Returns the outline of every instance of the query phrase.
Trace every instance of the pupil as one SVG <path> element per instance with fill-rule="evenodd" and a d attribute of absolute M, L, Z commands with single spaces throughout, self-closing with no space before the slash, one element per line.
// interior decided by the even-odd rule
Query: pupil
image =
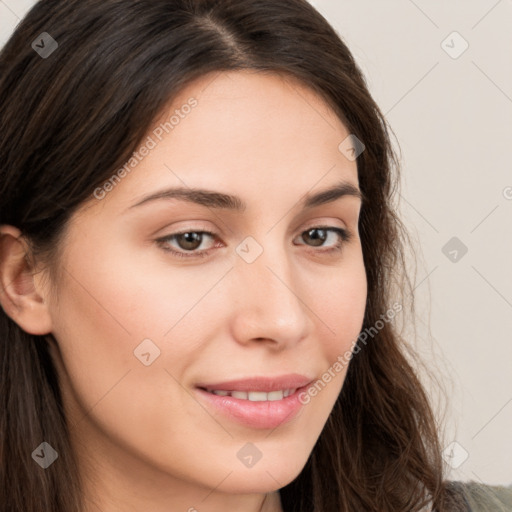
<path fill-rule="evenodd" d="M 315 228 L 308 231 L 306 233 L 309 238 L 315 242 L 313 245 L 317 246 L 321 246 L 324 241 L 325 241 L 326 237 L 326 230 L 322 229 Z M 320 231 L 323 235 L 319 237 L 317 236 L 311 236 L 311 233 L 316 233 L 314 232 L 319 233 Z"/>
<path fill-rule="evenodd" d="M 178 240 L 184 240 L 185 242 L 184 246 L 180 243 L 181 248 L 186 249 L 195 249 L 200 246 L 201 242 L 201 235 L 198 233 L 193 232 L 189 233 L 180 234 Z"/>

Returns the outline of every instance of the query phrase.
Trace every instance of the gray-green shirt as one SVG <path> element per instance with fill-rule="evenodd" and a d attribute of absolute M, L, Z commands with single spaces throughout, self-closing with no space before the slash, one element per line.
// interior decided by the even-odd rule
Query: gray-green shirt
<path fill-rule="evenodd" d="M 451 482 L 452 486 L 462 493 L 466 501 L 469 512 L 512 512 L 512 484 L 508 486 L 497 486 L 482 484 L 474 481 L 466 482 Z"/>

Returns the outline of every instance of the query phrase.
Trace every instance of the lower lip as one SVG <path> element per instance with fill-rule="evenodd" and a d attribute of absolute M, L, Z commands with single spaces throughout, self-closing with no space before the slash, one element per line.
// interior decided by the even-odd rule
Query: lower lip
<path fill-rule="evenodd" d="M 298 389 L 291 395 L 280 400 L 255 402 L 243 399 L 239 399 L 229 396 L 222 396 L 211 393 L 199 388 L 195 388 L 201 397 L 218 410 L 239 422 L 252 428 L 268 429 L 272 429 L 289 422 L 296 416 L 303 404 L 299 401 L 299 394 L 308 388 L 309 384 Z"/>

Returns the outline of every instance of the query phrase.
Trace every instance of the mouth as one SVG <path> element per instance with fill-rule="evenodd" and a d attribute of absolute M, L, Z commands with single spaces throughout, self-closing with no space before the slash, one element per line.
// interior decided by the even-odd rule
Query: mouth
<path fill-rule="evenodd" d="M 268 401 L 275 401 L 280 400 L 294 394 L 298 388 L 287 389 L 268 392 L 260 391 L 245 391 L 235 390 L 231 391 L 201 388 L 200 389 L 218 396 L 228 396 L 242 400 L 246 400 L 255 402 Z"/>
<path fill-rule="evenodd" d="M 231 421 L 235 421 L 251 428 L 272 429 L 289 422 L 295 417 L 304 405 L 299 399 L 300 393 L 306 390 L 314 380 L 297 374 L 273 378 L 255 378 L 209 384 L 201 384 L 196 386 L 196 392 L 202 401 L 216 413 L 220 413 Z"/>

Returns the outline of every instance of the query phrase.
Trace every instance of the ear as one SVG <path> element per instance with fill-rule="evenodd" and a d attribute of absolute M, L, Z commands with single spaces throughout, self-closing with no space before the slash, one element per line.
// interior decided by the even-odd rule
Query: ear
<path fill-rule="evenodd" d="M 43 291 L 35 288 L 34 271 L 30 263 L 30 254 L 29 247 L 18 228 L 8 225 L 0 225 L 0 303 L 5 313 L 25 331 L 31 334 L 42 335 L 50 333 L 52 329 L 51 318 Z"/>

